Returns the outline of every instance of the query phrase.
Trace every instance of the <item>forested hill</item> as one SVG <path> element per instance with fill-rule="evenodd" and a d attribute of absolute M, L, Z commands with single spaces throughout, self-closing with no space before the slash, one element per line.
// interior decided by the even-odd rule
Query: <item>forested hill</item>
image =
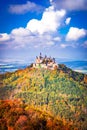
<path fill-rule="evenodd" d="M 11 100 L 16 99 L 20 99 L 27 105 L 35 107 L 33 108 L 38 108 L 42 110 L 44 110 L 51 113 L 55 116 L 59 117 L 63 120 L 69 121 L 72 122 L 73 126 L 73 128 L 71 129 L 77 128 L 81 130 L 86 130 L 87 128 L 87 75 L 81 73 L 75 72 L 68 68 L 65 65 L 61 64 L 60 63 L 58 69 L 52 70 L 50 70 L 42 68 L 34 69 L 32 66 L 32 65 L 28 67 L 25 69 L 16 71 L 16 72 L 1 74 L 0 77 L 0 98 L 1 100 L 5 99 L 4 100 L 10 99 Z"/>
<path fill-rule="evenodd" d="M 76 81 L 85 83 L 86 85 L 87 81 L 87 75 L 82 73 L 76 72 L 71 69 L 67 67 L 63 64 L 59 64 L 59 70 L 64 73 L 70 78 L 71 78 Z"/>

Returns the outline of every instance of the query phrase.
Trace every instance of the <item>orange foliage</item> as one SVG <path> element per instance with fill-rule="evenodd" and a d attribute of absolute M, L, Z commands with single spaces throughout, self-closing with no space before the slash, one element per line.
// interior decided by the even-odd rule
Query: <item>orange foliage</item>
<path fill-rule="evenodd" d="M 87 83 L 87 75 L 85 75 L 84 78 L 84 82 Z"/>
<path fill-rule="evenodd" d="M 10 100 L 2 100 L 4 101 L 0 101 L 0 119 L 1 117 L 0 122 L 0 130 L 59 130 L 57 129 L 66 130 L 70 130 L 70 127 L 67 126 L 66 123 L 64 125 L 63 121 L 59 120 L 58 120 L 54 117 L 53 116 L 48 114 L 47 112 L 39 110 L 40 109 L 35 109 L 31 108 L 31 107 L 27 110 L 24 109 L 23 102 L 20 100 L 12 100 L 14 101 Z"/>

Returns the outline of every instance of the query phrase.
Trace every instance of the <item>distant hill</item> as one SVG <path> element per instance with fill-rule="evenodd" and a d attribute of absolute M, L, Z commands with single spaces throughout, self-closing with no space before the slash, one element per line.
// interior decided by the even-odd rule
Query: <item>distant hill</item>
<path fill-rule="evenodd" d="M 29 65 L 35 61 L 33 57 L 32 59 L 28 59 L 24 61 L 21 62 L 20 60 L 18 61 L 12 61 L 9 59 L 10 60 L 6 62 L 2 60 L 0 60 L 0 74 L 3 73 L 9 72 L 13 72 L 19 69 L 23 69 L 27 67 Z M 64 64 L 68 67 L 75 71 L 80 72 L 87 74 L 87 61 L 76 61 L 68 59 L 59 59 L 57 58 L 55 59 L 58 64 Z"/>
<path fill-rule="evenodd" d="M 35 107 L 33 108 L 38 108 L 46 111 L 52 113 L 56 118 L 56 116 L 61 118 L 63 121 L 64 119 L 67 121 L 72 122 L 73 126 L 73 128 L 71 129 L 77 128 L 80 130 L 86 130 L 87 128 L 87 75 L 85 74 L 80 73 L 72 71 L 69 67 L 68 69 L 64 64 L 59 64 L 57 69 L 52 70 L 48 69 L 40 68 L 33 68 L 32 65 L 22 70 L 18 70 L 14 72 L 10 73 L 1 74 L 0 77 L 0 98 L 1 100 L 5 100 L 10 99 L 8 100 L 21 99 L 27 106 L 29 105 Z"/>
<path fill-rule="evenodd" d="M 65 61 L 61 61 L 57 60 L 58 63 L 62 64 L 64 64 L 68 67 L 75 71 L 80 72 L 87 74 L 87 61 L 79 61 L 77 60 L 78 61 L 73 60 L 75 61 L 71 60 L 67 61 L 68 60 Z M 58 61 L 59 61 L 60 62 L 58 62 Z"/>

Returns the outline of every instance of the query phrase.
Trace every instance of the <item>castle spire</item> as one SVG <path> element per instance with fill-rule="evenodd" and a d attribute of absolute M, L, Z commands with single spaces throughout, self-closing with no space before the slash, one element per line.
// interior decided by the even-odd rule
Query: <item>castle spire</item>
<path fill-rule="evenodd" d="M 40 56 L 42 56 L 41 52 L 40 51 Z"/>
<path fill-rule="evenodd" d="M 40 53 L 40 56 L 39 56 L 41 60 L 42 56 L 41 51 Z"/>

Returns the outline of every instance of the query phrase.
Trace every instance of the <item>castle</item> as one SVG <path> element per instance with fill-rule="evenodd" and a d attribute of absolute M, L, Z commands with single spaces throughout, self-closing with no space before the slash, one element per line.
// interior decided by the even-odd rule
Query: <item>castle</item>
<path fill-rule="evenodd" d="M 55 62 L 55 58 L 51 58 L 50 56 L 50 58 L 45 55 L 45 57 L 42 57 L 42 54 L 40 52 L 40 56 L 37 57 L 36 55 L 36 59 L 34 64 L 33 62 L 33 67 L 36 68 L 42 68 L 54 70 L 56 68 L 58 68 L 58 64 Z"/>

